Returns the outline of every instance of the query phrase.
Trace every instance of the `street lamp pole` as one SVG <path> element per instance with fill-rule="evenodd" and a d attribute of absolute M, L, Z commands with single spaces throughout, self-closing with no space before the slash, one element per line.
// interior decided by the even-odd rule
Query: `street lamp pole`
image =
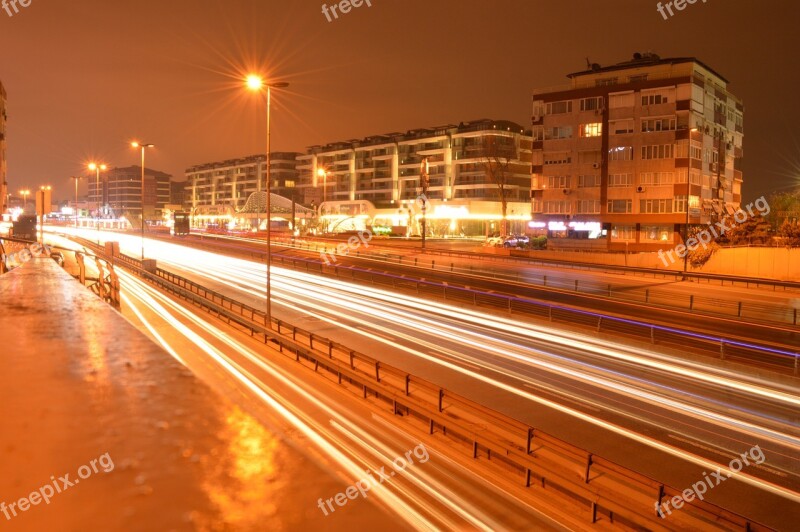
<path fill-rule="evenodd" d="M 266 143 L 266 216 L 267 220 L 266 271 L 266 324 L 270 331 L 272 327 L 271 312 L 271 89 L 287 88 L 289 84 L 284 82 L 272 83 L 265 83 L 262 78 L 255 75 L 249 75 L 246 81 L 248 88 L 255 91 L 260 91 L 261 87 L 266 87 L 267 136 Z"/>
<path fill-rule="evenodd" d="M 30 193 L 30 190 L 26 189 L 20 190 L 20 195 L 22 195 L 23 199 L 23 212 L 25 211 L 27 204 L 27 197 Z"/>
<path fill-rule="evenodd" d="M 323 197 L 322 204 L 320 204 L 319 209 L 318 216 L 321 217 L 324 212 L 322 206 L 326 201 L 327 185 L 327 176 L 328 172 L 323 168 L 317 168 L 317 175 L 323 178 Z M 325 227 L 325 233 L 327 233 L 327 221 Z"/>
<path fill-rule="evenodd" d="M 145 199 L 145 149 L 154 147 L 154 145 L 146 143 L 132 142 L 130 146 L 141 149 L 141 224 L 141 260 L 144 261 L 144 236 L 145 214 L 144 197 Z"/>
<path fill-rule="evenodd" d="M 426 219 L 427 201 L 428 203 L 427 195 L 429 184 L 429 164 L 428 159 L 426 156 L 421 164 L 421 173 L 420 182 L 422 190 L 422 204 L 421 208 L 422 212 L 422 225 L 421 246 L 423 250 L 425 249 L 426 237 Z"/>
<path fill-rule="evenodd" d="M 102 199 L 102 194 L 100 191 L 100 185 L 99 176 L 101 170 L 105 171 L 107 167 L 105 164 L 98 164 L 93 162 L 88 165 L 89 170 L 94 170 L 96 173 L 96 193 L 98 196 L 95 218 L 95 227 L 97 235 L 97 243 L 99 247 L 99 212 L 101 207 Z"/>
<path fill-rule="evenodd" d="M 78 181 L 80 177 L 76 176 L 72 176 L 72 178 L 75 182 L 75 199 L 74 212 L 75 224 L 76 230 L 78 227 Z"/>
<path fill-rule="evenodd" d="M 687 153 L 687 185 L 686 208 L 686 221 L 684 233 L 684 247 L 688 239 L 690 218 L 691 177 L 691 151 L 692 133 L 698 131 L 697 127 L 689 129 Z M 684 254 L 683 268 L 683 272 L 687 274 L 688 268 L 688 246 Z"/>

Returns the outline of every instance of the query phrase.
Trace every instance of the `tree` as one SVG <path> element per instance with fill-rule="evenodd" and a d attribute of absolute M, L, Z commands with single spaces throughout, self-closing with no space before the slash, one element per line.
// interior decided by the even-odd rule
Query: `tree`
<path fill-rule="evenodd" d="M 517 159 L 517 147 L 513 136 L 499 135 L 485 135 L 482 139 L 482 163 L 489 181 L 497 186 L 501 205 L 501 236 L 507 236 L 507 214 L 508 202 L 507 193 L 510 183 L 511 173 L 509 169 L 511 162 Z"/>

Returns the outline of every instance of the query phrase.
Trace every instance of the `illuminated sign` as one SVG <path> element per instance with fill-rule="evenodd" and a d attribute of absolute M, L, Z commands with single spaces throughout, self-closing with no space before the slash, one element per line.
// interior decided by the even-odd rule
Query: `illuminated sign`
<path fill-rule="evenodd" d="M 569 227 L 576 231 L 586 231 L 597 232 L 601 231 L 601 224 L 598 222 L 570 222 Z"/>
<path fill-rule="evenodd" d="M 528 227 L 532 229 L 541 229 L 546 227 L 547 225 L 543 222 L 529 221 L 528 223 Z"/>

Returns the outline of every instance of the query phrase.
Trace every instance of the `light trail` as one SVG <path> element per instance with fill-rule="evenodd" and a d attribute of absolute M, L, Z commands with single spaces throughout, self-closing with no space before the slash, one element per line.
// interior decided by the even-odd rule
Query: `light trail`
<path fill-rule="evenodd" d="M 784 429 L 797 431 L 797 424 L 745 409 L 733 403 L 718 401 L 689 390 L 689 386 L 700 382 L 726 396 L 733 392 L 741 395 L 740 403 L 747 404 L 752 400 L 796 411 L 800 401 L 796 389 L 755 377 L 740 375 L 730 370 L 600 340 L 588 336 L 509 319 L 500 319 L 493 315 L 347 282 L 273 267 L 273 302 L 308 314 L 422 360 L 430 362 L 525 399 L 542 405 L 705 468 L 718 469 L 719 464 L 641 434 L 627 427 L 601 419 L 526 391 L 496 378 L 481 374 L 473 368 L 475 364 L 508 380 L 521 381 L 639 422 L 659 424 L 652 413 L 640 417 L 605 403 L 579 395 L 572 395 L 507 368 L 509 362 L 527 370 L 534 367 L 663 410 L 712 423 L 731 432 L 760 437 L 789 448 L 786 458 L 796 461 L 799 441 L 796 435 L 768 427 L 770 421 Z M 147 241 L 148 254 L 157 257 L 162 266 L 166 263 L 259 298 L 263 298 L 264 265 L 156 241 Z M 800 503 L 797 493 L 744 473 L 727 472 L 743 481 Z M 656 374 L 647 379 L 600 366 L 615 361 L 637 371 L 645 368 Z M 732 410 L 762 423 L 746 422 L 711 409 L 715 405 L 724 410 Z M 655 376 L 686 381 L 684 390 L 651 379 Z M 138 239 L 116 234 L 123 248 L 130 245 L 137 250 Z M 449 361 L 422 351 L 419 346 L 442 351 L 455 361 Z M 707 429 L 692 426 L 693 432 L 681 433 L 687 437 L 697 439 Z M 574 353 L 592 356 L 592 363 L 575 360 Z M 455 349 L 441 346 L 441 339 L 455 344 Z M 347 318 L 353 325 L 331 317 Z M 706 407 L 695 405 L 699 401 L 706 403 Z M 740 450 L 727 449 L 734 455 Z M 701 437 L 700 441 L 714 445 Z"/>

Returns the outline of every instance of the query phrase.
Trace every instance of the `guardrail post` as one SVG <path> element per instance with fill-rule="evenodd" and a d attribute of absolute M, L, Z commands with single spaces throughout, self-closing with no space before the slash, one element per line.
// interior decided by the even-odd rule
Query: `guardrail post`
<path fill-rule="evenodd" d="M 532 449 L 532 442 L 534 435 L 534 429 L 532 428 L 528 428 L 527 435 L 527 441 L 526 450 L 527 454 L 530 454 Z"/>
<path fill-rule="evenodd" d="M 444 390 L 440 388 L 439 392 L 438 411 L 441 413 L 443 410 L 443 406 Z"/>
<path fill-rule="evenodd" d="M 473 455 L 472 457 L 473 459 L 477 458 L 478 454 L 478 443 L 475 439 L 473 442 Z"/>
<path fill-rule="evenodd" d="M 329 358 L 333 359 L 332 355 L 333 347 L 333 343 L 329 338 L 328 343 L 328 350 Z"/>
<path fill-rule="evenodd" d="M 435 269 L 435 261 L 432 260 L 431 263 L 431 269 Z"/>
<path fill-rule="evenodd" d="M 543 286 L 546 287 L 547 285 L 547 275 L 543 275 Z"/>
<path fill-rule="evenodd" d="M 574 283 L 575 287 L 575 291 L 577 292 L 579 291 L 578 288 L 579 281 L 576 279 Z"/>
<path fill-rule="evenodd" d="M 590 469 L 593 462 L 593 455 L 589 454 L 587 459 L 587 463 L 586 465 L 584 481 L 588 484 L 589 483 L 589 479 Z"/>
<path fill-rule="evenodd" d="M 741 317 L 742 315 L 742 301 L 738 302 L 738 308 L 737 317 Z"/>
<path fill-rule="evenodd" d="M 354 354 L 355 352 L 351 350 L 349 354 L 350 364 L 351 369 L 354 369 Z"/>
<path fill-rule="evenodd" d="M 798 321 L 797 323 L 798 310 L 799 309 L 795 308 L 793 314 L 793 324 L 796 325 L 797 325 Z"/>
<path fill-rule="evenodd" d="M 693 293 L 691 296 L 690 294 L 689 306 L 689 310 L 693 310 L 694 297 Z"/>
<path fill-rule="evenodd" d="M 655 327 L 650 327 L 650 335 L 651 343 L 653 344 L 657 343 L 655 341 Z"/>
<path fill-rule="evenodd" d="M 725 358 L 725 344 L 724 340 L 720 340 L 720 348 L 721 360 L 724 360 Z"/>
<path fill-rule="evenodd" d="M 601 315 L 598 319 L 597 330 L 597 332 L 600 332 L 601 328 L 602 321 L 603 317 Z"/>
<path fill-rule="evenodd" d="M 649 289 L 646 289 L 645 294 L 645 302 L 648 303 L 649 303 Z"/>
<path fill-rule="evenodd" d="M 380 382 L 380 378 L 379 371 L 380 363 L 381 362 L 377 361 L 375 363 L 375 372 L 376 380 L 379 384 Z"/>

